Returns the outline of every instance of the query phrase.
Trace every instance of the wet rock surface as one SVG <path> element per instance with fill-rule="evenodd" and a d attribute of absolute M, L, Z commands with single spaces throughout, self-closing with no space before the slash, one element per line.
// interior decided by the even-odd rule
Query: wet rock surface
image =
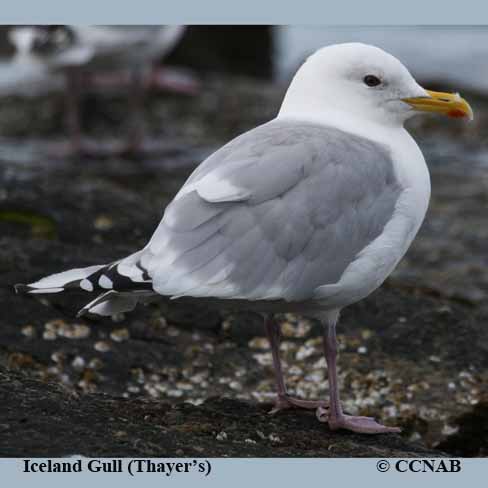
<path fill-rule="evenodd" d="M 340 379 L 345 409 L 352 414 L 373 415 L 405 429 L 402 437 L 366 438 L 329 430 L 310 413 L 291 411 L 271 418 L 265 414 L 274 393 L 269 350 L 260 321 L 251 314 L 231 314 L 178 304 L 154 304 L 113 319 L 75 319 L 76 311 L 92 297 L 85 293 L 31 297 L 14 295 L 11 285 L 72 267 L 109 262 L 144 246 L 160 219 L 164 208 L 195 165 L 229 138 L 275 115 L 283 88 L 239 78 L 207 79 L 202 82 L 202 93 L 194 98 L 154 95 L 147 102 L 149 133 L 158 140 L 158 152 L 141 159 L 69 159 L 49 156 L 50 145 L 61 139 L 61 103 L 54 97 L 32 101 L 2 100 L 0 111 L 0 241 L 0 339 L 2 451 L 5 455 L 44 454 L 171 455 L 395 456 L 448 454 L 478 456 L 487 455 L 488 369 L 488 272 L 486 211 L 488 207 L 488 141 L 481 136 L 488 119 L 488 102 L 470 99 L 478 118 L 470 125 L 436 119 L 416 120 L 411 127 L 431 167 L 433 194 L 428 217 L 410 251 L 387 283 L 369 298 L 345 310 L 340 325 Z M 321 353 L 319 325 L 303 318 L 283 314 L 282 352 L 290 392 L 308 398 L 323 397 L 327 391 L 325 363 Z M 113 136 L 125 119 L 125 105 L 120 99 L 88 100 L 86 123 L 88 136 L 103 140 Z M 64 433 L 49 450 L 49 439 L 57 423 Z M 79 441 L 68 431 L 79 429 Z M 220 432 L 226 432 L 227 439 L 216 440 Z M 113 430 L 105 424 L 113 417 Z M 272 434 L 283 442 L 269 440 Z"/>

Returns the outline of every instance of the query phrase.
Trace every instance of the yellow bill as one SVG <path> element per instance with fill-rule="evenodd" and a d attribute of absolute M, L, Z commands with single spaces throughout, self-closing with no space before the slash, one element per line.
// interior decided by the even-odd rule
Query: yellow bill
<path fill-rule="evenodd" d="M 472 109 L 466 100 L 461 97 L 458 93 L 452 93 L 438 92 L 426 90 L 429 96 L 421 97 L 405 98 L 402 101 L 408 104 L 416 110 L 426 112 L 431 112 L 438 113 L 455 118 L 468 118 L 468 120 L 473 120 L 473 113 Z"/>

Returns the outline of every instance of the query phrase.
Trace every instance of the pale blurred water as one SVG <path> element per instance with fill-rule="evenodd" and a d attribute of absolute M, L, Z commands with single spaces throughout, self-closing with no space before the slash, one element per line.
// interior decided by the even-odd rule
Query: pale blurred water
<path fill-rule="evenodd" d="M 383 48 L 397 57 L 407 66 L 418 80 L 444 83 L 450 88 L 472 90 L 488 96 L 488 27 L 343 27 L 284 26 L 276 28 L 276 37 L 277 55 L 276 72 L 278 79 L 287 80 L 308 55 L 318 48 L 330 44 L 344 42 L 364 42 Z"/>

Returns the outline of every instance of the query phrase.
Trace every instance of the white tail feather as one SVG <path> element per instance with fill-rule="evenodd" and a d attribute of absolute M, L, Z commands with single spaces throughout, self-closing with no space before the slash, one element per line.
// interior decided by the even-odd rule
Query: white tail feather
<path fill-rule="evenodd" d="M 59 288 L 61 292 L 63 288 L 67 284 L 74 281 L 84 279 L 105 266 L 106 265 L 96 265 L 91 267 L 73 269 L 48 276 L 28 285 L 29 287 L 44 290 L 52 288 Z"/>
<path fill-rule="evenodd" d="M 120 293 L 111 290 L 100 295 L 95 299 L 86 305 L 78 312 L 78 316 L 81 316 L 87 313 L 100 315 L 103 316 L 111 316 L 119 313 L 132 311 L 136 306 L 139 300 L 155 294 L 148 291 Z"/>

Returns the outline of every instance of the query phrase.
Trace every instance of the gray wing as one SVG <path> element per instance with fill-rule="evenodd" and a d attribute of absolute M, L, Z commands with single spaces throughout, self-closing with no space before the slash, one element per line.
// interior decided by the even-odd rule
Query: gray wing
<path fill-rule="evenodd" d="M 159 226 L 142 255 L 141 266 L 147 270 L 158 293 L 173 296 L 199 296 L 239 299 L 300 301 L 311 297 L 318 286 L 336 283 L 357 254 L 379 235 L 391 217 L 401 189 L 396 181 L 390 156 L 385 148 L 365 139 L 334 129 L 311 124 L 273 121 L 244 134 L 217 151 L 197 168 L 168 207 Z"/>

